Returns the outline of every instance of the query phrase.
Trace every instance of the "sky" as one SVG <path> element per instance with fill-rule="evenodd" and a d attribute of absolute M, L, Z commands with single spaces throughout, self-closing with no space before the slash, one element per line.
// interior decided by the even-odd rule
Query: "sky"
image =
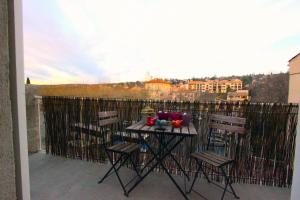
<path fill-rule="evenodd" d="M 23 0 L 23 7 L 24 49 L 25 78 L 30 77 L 31 83 L 40 84 L 93 83 L 116 82 L 144 80 L 151 77 L 186 79 L 196 77 L 239 75 L 249 74 L 286 72 L 288 68 L 288 60 L 300 52 L 300 0 L 205 0 L 36 0 Z"/>

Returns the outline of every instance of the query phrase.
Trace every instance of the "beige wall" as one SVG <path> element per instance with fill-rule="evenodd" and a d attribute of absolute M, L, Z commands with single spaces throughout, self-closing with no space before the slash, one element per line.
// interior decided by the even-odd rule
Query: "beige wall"
<path fill-rule="evenodd" d="M 297 56 L 297 57 L 290 61 L 289 66 L 290 66 L 289 73 L 290 74 L 289 79 L 289 93 L 288 102 L 291 103 L 299 103 L 300 99 L 300 55 Z"/>
<path fill-rule="evenodd" d="M 34 153 L 39 151 L 40 149 L 40 137 L 39 116 L 40 118 L 39 111 L 38 99 L 34 97 L 37 93 L 38 87 L 33 85 L 26 85 L 26 109 L 27 129 L 28 149 L 29 154 L 30 153 Z"/>
<path fill-rule="evenodd" d="M 15 169 L 14 149 L 13 144 L 13 136 L 12 113 L 12 107 L 10 91 L 10 83 L 9 76 L 10 72 L 9 63 L 9 54 L 8 31 L 8 7 L 7 0 L 0 0 L 0 199 L 3 200 L 7 199 L 10 200 L 16 199 Z"/>

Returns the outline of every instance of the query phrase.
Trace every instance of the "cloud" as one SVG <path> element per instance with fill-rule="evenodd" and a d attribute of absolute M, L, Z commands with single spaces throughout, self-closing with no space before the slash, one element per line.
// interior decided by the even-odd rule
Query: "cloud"
<path fill-rule="evenodd" d="M 78 82 L 132 81 L 144 79 L 146 72 L 158 77 L 184 78 L 223 75 L 276 72 L 287 71 L 287 61 L 300 50 L 300 44 L 286 38 L 298 38 L 300 34 L 300 28 L 298 24 L 300 4 L 296 1 L 271 0 L 259 1 L 252 1 L 234 0 L 228 1 L 214 0 L 210 1 L 194 0 L 155 0 L 151 1 L 143 0 L 114 0 L 106 1 L 94 0 L 84 1 L 56 0 L 46 0 L 42 2 L 37 0 L 25 1 L 24 15 L 25 39 L 25 59 L 26 75 L 38 75 L 37 69 L 46 65 L 44 74 L 50 75 L 49 80 L 59 83 L 55 73 L 61 73 L 72 78 L 66 80 Z"/>
<path fill-rule="evenodd" d="M 97 67 L 99 65 L 95 60 L 90 57 L 86 45 L 81 43 L 81 39 L 63 20 L 63 16 L 55 6 L 49 6 L 41 4 L 34 4 L 36 1 L 27 2 L 32 3 L 33 7 L 29 5 L 24 6 L 24 28 L 25 76 L 31 77 L 32 83 L 47 83 L 51 84 L 56 83 L 85 83 L 104 82 L 109 81 L 109 77 L 106 76 L 104 71 Z M 53 11 L 56 11 L 54 15 Z"/>

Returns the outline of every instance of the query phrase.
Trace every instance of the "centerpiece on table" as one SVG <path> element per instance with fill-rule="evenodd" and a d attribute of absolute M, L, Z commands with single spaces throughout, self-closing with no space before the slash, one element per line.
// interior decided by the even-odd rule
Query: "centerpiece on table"
<path fill-rule="evenodd" d="M 182 121 L 183 114 L 180 112 L 172 112 L 171 114 L 170 112 L 170 117 L 172 126 L 175 128 L 181 128 L 183 124 L 183 119 Z"/>
<path fill-rule="evenodd" d="M 190 122 L 191 118 L 191 117 L 189 114 L 180 112 L 165 112 L 161 111 L 157 113 L 157 116 L 158 118 L 156 122 L 160 127 L 160 128 L 165 125 L 171 125 L 176 128 L 180 128 L 183 126 L 188 126 Z"/>
<path fill-rule="evenodd" d="M 157 117 L 148 116 L 146 125 L 151 126 L 156 126 L 156 129 L 161 130 L 165 130 L 165 127 L 169 125 L 171 125 L 175 128 L 180 128 L 183 126 L 188 126 L 190 122 L 191 118 L 189 114 L 180 112 L 167 112 L 159 111 L 156 116 Z"/>
<path fill-rule="evenodd" d="M 155 125 L 157 126 L 156 129 L 161 130 L 165 130 L 165 126 L 166 126 L 170 124 L 169 119 L 169 113 L 167 112 L 159 111 L 157 114 L 157 118 L 156 123 Z"/>

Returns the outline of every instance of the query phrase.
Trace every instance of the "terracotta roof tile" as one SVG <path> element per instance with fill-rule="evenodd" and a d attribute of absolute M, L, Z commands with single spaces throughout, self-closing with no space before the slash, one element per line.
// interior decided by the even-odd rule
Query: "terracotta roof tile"
<path fill-rule="evenodd" d="M 162 79 L 157 78 L 150 80 L 145 83 L 160 83 L 167 84 L 171 84 L 171 83 Z"/>

